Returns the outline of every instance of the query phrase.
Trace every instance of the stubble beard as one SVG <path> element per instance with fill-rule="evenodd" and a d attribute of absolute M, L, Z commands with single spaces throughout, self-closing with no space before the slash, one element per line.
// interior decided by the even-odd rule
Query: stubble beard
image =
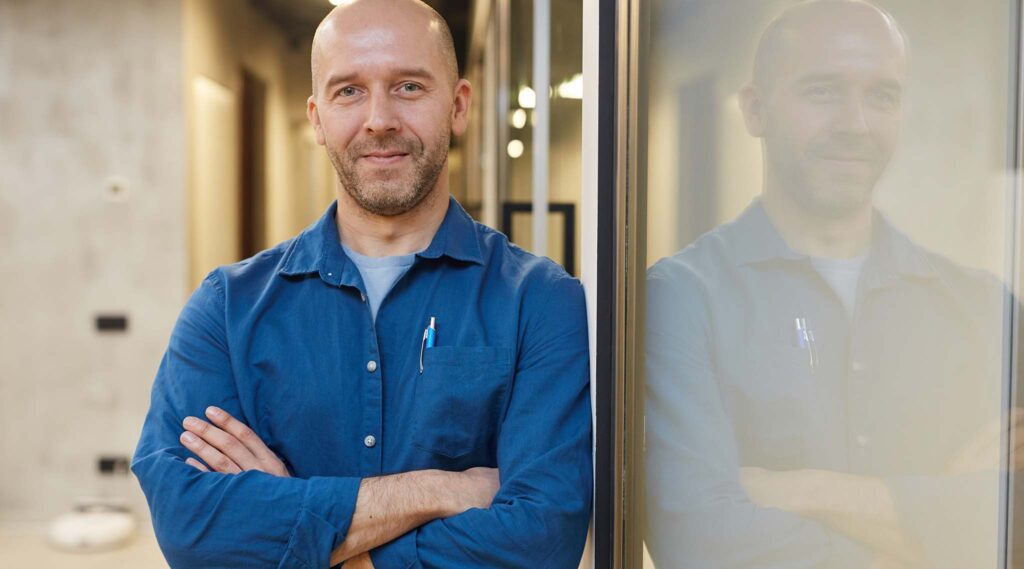
<path fill-rule="evenodd" d="M 416 139 L 405 139 L 394 135 L 352 144 L 345 153 L 328 145 L 327 151 L 340 183 L 346 192 L 363 210 L 379 216 L 392 217 L 412 211 L 424 201 L 434 188 L 446 162 L 450 141 L 449 129 L 444 129 L 430 147 L 426 147 Z M 367 179 L 358 172 L 360 155 L 376 150 L 397 150 L 408 154 L 412 162 L 407 174 L 403 172 L 377 172 L 373 179 Z"/>

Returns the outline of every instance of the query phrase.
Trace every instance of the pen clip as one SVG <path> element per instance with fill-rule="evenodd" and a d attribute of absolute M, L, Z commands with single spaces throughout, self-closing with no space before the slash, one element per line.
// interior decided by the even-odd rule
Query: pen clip
<path fill-rule="evenodd" d="M 424 329 L 423 336 L 421 341 L 421 345 L 419 357 L 419 373 L 422 374 L 424 370 L 424 353 L 427 339 L 428 335 L 428 329 Z"/>

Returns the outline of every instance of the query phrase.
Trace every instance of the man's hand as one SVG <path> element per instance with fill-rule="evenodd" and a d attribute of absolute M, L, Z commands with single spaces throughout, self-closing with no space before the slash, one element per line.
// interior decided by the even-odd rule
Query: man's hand
<path fill-rule="evenodd" d="M 363 553 L 348 560 L 342 565 L 342 569 L 374 569 L 369 553 Z"/>
<path fill-rule="evenodd" d="M 964 474 L 999 470 L 1003 453 L 1008 441 L 1011 445 L 1010 462 L 1010 470 L 1014 472 L 1024 471 L 1024 408 L 1015 408 L 1005 417 L 997 417 L 973 436 L 958 455 L 949 463 L 948 470 L 949 474 Z"/>
<path fill-rule="evenodd" d="M 484 509 L 489 508 L 500 487 L 499 472 L 496 468 L 475 467 L 462 472 L 449 472 L 444 475 L 448 477 L 449 483 L 443 485 L 443 489 L 448 495 L 447 503 L 448 507 L 441 517 L 448 517 L 456 515 L 473 508 Z"/>
<path fill-rule="evenodd" d="M 182 423 L 186 430 L 180 437 L 181 443 L 200 458 L 202 462 L 189 457 L 185 462 L 202 471 L 212 470 L 223 473 L 237 473 L 248 470 L 257 470 L 277 476 L 286 477 L 290 476 L 282 461 L 269 449 L 253 430 L 221 409 L 211 406 L 206 409 L 206 415 L 213 424 L 195 417 L 187 417 Z"/>

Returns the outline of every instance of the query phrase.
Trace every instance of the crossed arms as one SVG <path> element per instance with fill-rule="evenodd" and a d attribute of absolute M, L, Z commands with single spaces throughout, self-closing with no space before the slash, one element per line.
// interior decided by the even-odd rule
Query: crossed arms
<path fill-rule="evenodd" d="M 417 567 L 575 567 L 579 562 L 589 521 L 591 472 L 587 334 L 582 292 L 577 282 L 567 278 L 547 287 L 529 313 L 514 370 L 512 394 L 494 445 L 495 466 L 501 473 L 501 484 L 493 494 L 497 473 L 477 470 L 458 473 L 429 470 L 372 478 L 357 476 L 282 476 L 289 457 L 281 456 L 278 464 L 243 434 L 248 453 L 229 463 L 211 458 L 206 472 L 186 460 L 194 455 L 181 442 L 183 420 L 213 405 L 256 430 L 259 411 L 251 402 L 240 399 L 228 346 L 224 290 L 215 271 L 190 299 L 177 323 L 153 387 L 152 402 L 132 467 L 148 499 L 158 541 L 171 567 L 270 567 L 312 569 L 350 558 L 350 568 L 368 548 L 378 569 Z M 556 298 L 570 317 L 549 318 L 546 298 Z M 227 459 L 233 451 L 217 450 Z"/>
<path fill-rule="evenodd" d="M 475 468 L 462 472 L 447 472 L 439 470 L 424 470 L 366 479 L 361 481 L 352 520 L 345 540 L 332 553 L 330 560 L 331 566 L 345 561 L 346 568 L 373 567 L 368 552 L 434 519 L 454 516 L 472 508 L 488 509 L 499 487 L 498 470 L 489 468 Z M 206 411 L 209 422 L 189 416 L 183 422 L 184 431 L 180 437 L 181 443 L 203 461 L 188 457 L 185 462 L 200 471 L 236 474 L 246 471 L 258 471 L 280 477 L 290 477 L 284 464 L 249 427 L 218 407 L 209 407 Z"/>

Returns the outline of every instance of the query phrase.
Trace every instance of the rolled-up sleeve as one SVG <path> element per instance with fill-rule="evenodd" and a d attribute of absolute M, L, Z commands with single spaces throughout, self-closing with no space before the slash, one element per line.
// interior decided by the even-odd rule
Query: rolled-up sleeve
<path fill-rule="evenodd" d="M 502 486 L 489 509 L 473 509 L 450 518 L 433 521 L 370 553 L 376 569 L 436 568 L 523 567 L 577 568 L 582 556 L 590 515 L 592 486 L 591 418 L 587 324 L 583 292 L 579 282 L 566 276 L 524 295 L 522 337 L 509 404 L 497 442 L 497 458 Z"/>
<path fill-rule="evenodd" d="M 251 470 L 237 475 L 200 471 L 183 462 L 191 453 L 180 445 L 181 423 L 186 416 L 202 416 L 207 405 L 217 405 L 250 424 L 240 406 L 231 368 L 225 322 L 224 295 L 215 272 L 211 274 L 189 300 L 178 320 L 154 382 L 151 404 L 132 465 L 149 503 L 157 539 L 169 564 L 174 568 L 271 567 L 311 569 L 328 566 L 331 553 L 344 539 L 351 521 L 360 482 L 359 478 L 283 478 Z"/>

